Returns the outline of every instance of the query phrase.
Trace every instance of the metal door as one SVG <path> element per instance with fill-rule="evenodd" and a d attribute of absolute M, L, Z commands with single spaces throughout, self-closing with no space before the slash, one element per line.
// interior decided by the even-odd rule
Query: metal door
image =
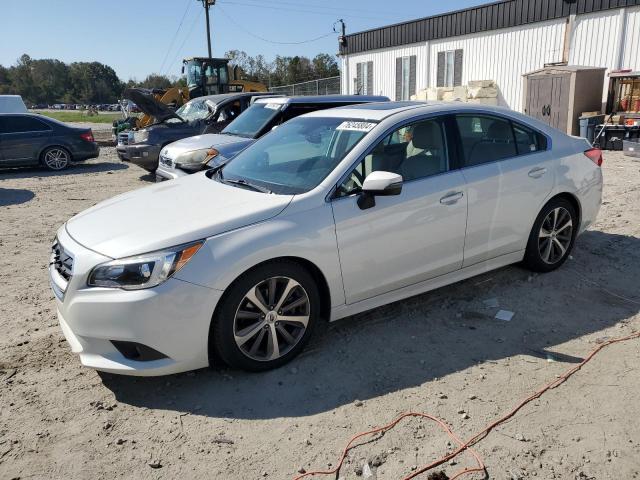
<path fill-rule="evenodd" d="M 332 201 L 340 259 L 346 297 L 349 304 L 375 296 L 457 270 L 462 266 L 467 212 L 467 203 L 464 178 L 458 169 L 444 173 L 407 182 L 403 186 L 402 192 L 399 196 L 376 197 L 376 204 L 372 209 L 362 210 L 357 206 L 357 195 L 335 199 Z"/>

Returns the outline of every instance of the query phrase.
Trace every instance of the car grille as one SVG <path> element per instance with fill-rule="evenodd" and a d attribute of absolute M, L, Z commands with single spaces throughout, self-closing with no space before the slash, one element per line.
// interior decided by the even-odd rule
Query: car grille
<path fill-rule="evenodd" d="M 56 239 L 52 247 L 50 263 L 63 279 L 68 283 L 72 276 L 73 264 L 73 257 L 66 252 Z"/>
<path fill-rule="evenodd" d="M 118 135 L 118 145 L 128 145 L 129 133 L 127 132 L 120 132 Z"/>

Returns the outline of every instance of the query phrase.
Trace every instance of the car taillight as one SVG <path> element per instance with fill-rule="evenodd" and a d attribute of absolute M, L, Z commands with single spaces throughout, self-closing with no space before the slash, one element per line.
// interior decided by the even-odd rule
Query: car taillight
<path fill-rule="evenodd" d="M 88 131 L 90 132 L 87 132 L 80 134 L 80 137 L 84 140 L 88 142 L 93 142 L 95 141 L 94 138 L 92 131 Z"/>
<path fill-rule="evenodd" d="M 592 148 L 584 152 L 584 155 L 590 159 L 592 161 L 599 167 L 602 165 L 603 161 L 602 151 L 600 149 L 596 148 Z"/>

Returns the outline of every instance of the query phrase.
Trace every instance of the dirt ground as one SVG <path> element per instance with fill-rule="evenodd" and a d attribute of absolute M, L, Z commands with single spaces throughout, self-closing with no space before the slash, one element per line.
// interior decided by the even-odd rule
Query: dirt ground
<path fill-rule="evenodd" d="M 131 378 L 97 373 L 81 367 L 59 330 L 47 276 L 48 251 L 56 229 L 73 214 L 120 192 L 142 187 L 152 180 L 143 170 L 118 163 L 113 148 L 103 148 L 100 158 L 56 175 L 33 169 L 0 172 L 0 478 L 71 479 L 139 478 L 144 479 L 292 479 L 298 471 L 326 468 L 335 463 L 346 441 L 355 433 L 390 421 L 403 410 L 426 412 L 447 420 L 460 437 L 468 438 L 534 391 L 580 360 L 604 338 L 622 336 L 640 327 L 640 163 L 617 153 L 605 154 L 605 201 L 598 220 L 578 241 L 572 257 L 559 272 L 535 276 L 516 265 L 331 324 L 313 339 L 303 356 L 287 366 L 262 375 L 216 368 L 162 378 Z M 492 479 L 640 479 L 640 339 L 609 346 L 566 383 L 534 401 L 476 446 Z M 432 424 L 413 419 L 351 453 L 339 477 L 396 479 L 452 449 L 447 437 Z M 474 462 L 468 453 L 442 467 L 449 476 Z M 510 323 L 493 319 L 499 308 L 516 312 Z"/>

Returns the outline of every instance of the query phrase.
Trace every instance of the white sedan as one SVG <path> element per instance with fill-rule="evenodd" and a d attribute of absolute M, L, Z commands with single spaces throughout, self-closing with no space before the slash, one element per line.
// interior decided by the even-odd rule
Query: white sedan
<path fill-rule="evenodd" d="M 568 136 L 533 119 L 509 110 L 461 104 L 388 103 L 325 110 L 296 118 L 266 135 L 220 168 L 130 192 L 101 203 L 70 219 L 57 233 L 49 269 L 62 331 L 83 365 L 103 371 L 136 375 L 162 375 L 208 366 L 215 357 L 236 368 L 258 371 L 281 366 L 299 353 L 319 322 L 336 320 L 520 261 L 534 271 L 548 272 L 561 266 L 571 251 L 577 236 L 594 221 L 600 208 L 602 191 L 601 152 L 582 139 Z"/>

